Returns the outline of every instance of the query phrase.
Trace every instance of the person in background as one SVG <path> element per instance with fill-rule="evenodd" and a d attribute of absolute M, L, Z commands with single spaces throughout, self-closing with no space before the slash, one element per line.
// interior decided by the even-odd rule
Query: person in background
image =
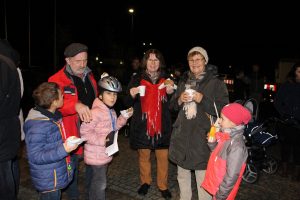
<path fill-rule="evenodd" d="M 109 156 L 105 153 L 107 137 L 111 132 L 115 132 L 113 134 L 126 124 L 128 118 L 132 116 L 133 110 L 126 113 L 126 116 L 120 115 L 117 119 L 117 115 L 113 107 L 117 100 L 118 93 L 122 91 L 121 83 L 114 77 L 106 75 L 108 76 L 102 76 L 98 83 L 99 88 L 100 92 L 99 97 L 95 99 L 93 105 L 92 110 L 93 120 L 89 123 L 82 123 L 80 130 L 82 137 L 86 139 L 86 142 L 84 146 L 84 159 L 85 163 L 91 167 L 92 171 L 91 181 L 89 191 L 89 199 L 98 199 L 105 200 L 106 198 L 105 191 L 107 183 L 107 171 L 108 165 L 112 160 L 112 156 Z"/>
<path fill-rule="evenodd" d="M 71 161 L 69 153 L 77 148 L 79 144 L 72 144 L 68 143 L 69 137 L 64 143 L 62 139 L 66 134 L 62 120 L 62 114 L 56 110 L 64 104 L 63 95 L 59 87 L 56 83 L 44 82 L 37 87 L 33 92 L 33 96 L 35 104 L 34 108 L 30 110 L 24 125 L 25 139 L 29 164 L 32 183 L 39 193 L 39 200 L 61 200 L 61 189 L 65 188 L 71 181 L 73 177 L 74 167 Z"/>
<path fill-rule="evenodd" d="M 251 119 L 251 113 L 244 107 L 237 103 L 232 103 L 223 107 L 220 118 L 218 122 L 220 126 L 220 132 L 217 132 L 215 138 L 207 143 L 212 151 L 209 160 L 204 180 L 201 186 L 213 196 L 212 200 L 219 200 L 224 199 L 231 200 L 235 199 L 246 165 L 248 153 L 243 136 L 245 126 Z"/>
<path fill-rule="evenodd" d="M 141 185 L 138 190 L 138 194 L 143 195 L 147 194 L 152 181 L 151 174 L 151 162 L 150 158 L 151 152 L 153 149 L 155 152 L 157 164 L 157 185 L 163 198 L 170 199 L 172 196 L 168 188 L 168 151 L 171 133 L 171 118 L 168 101 L 169 95 L 173 93 L 172 83 L 165 86 L 167 87 L 160 88 L 159 86 L 163 84 L 167 78 L 163 70 L 165 66 L 164 59 L 160 51 L 156 49 L 150 49 L 145 54 L 142 60 L 142 66 L 143 70 L 139 73 L 133 76 L 128 86 L 127 93 L 124 102 L 127 107 L 133 106 L 134 112 L 130 125 L 130 144 L 133 149 L 137 149 L 138 153 Z M 139 92 L 139 85 L 145 86 L 145 95 L 141 96 Z"/>
<path fill-rule="evenodd" d="M 127 70 L 126 70 L 123 76 L 123 81 L 122 83 L 127 86 L 133 76 L 139 73 L 141 69 L 140 70 L 141 66 L 141 61 L 139 57 L 134 57 L 131 59 L 130 68 Z"/>
<path fill-rule="evenodd" d="M 131 61 L 131 70 L 132 74 L 131 72 L 131 77 L 138 73 L 140 69 L 141 63 L 140 59 L 138 57 L 134 57 Z"/>
<path fill-rule="evenodd" d="M 233 86 L 234 90 L 232 95 L 233 95 L 232 101 L 239 100 L 244 100 L 248 99 L 249 95 L 249 88 L 250 80 L 245 74 L 243 69 L 237 69 L 235 73 L 234 84 Z"/>
<path fill-rule="evenodd" d="M 300 148 L 299 144 L 300 138 L 300 63 L 296 63 L 292 68 L 288 74 L 286 82 L 281 85 L 277 94 L 275 100 L 274 104 L 281 117 L 285 122 L 280 127 L 280 140 L 282 145 L 281 148 L 282 174 L 284 177 L 288 177 L 288 164 L 292 157 L 292 164 L 294 168 L 294 172 L 292 174 L 292 179 L 300 181 Z"/>
<path fill-rule="evenodd" d="M 184 67 L 185 69 L 184 64 L 180 63 L 178 63 L 171 68 L 172 69 L 171 72 L 171 78 L 177 86 L 179 79 L 180 81 L 180 78 L 185 70 L 184 71 Z"/>
<path fill-rule="evenodd" d="M 20 86 L 20 81 L 17 70 L 16 66 L 13 60 L 13 56 L 16 52 L 10 44 L 5 40 L 0 40 L 0 145 L 0 199 L 13 200 L 17 199 L 19 184 L 19 175 L 17 157 L 18 152 L 20 145 L 20 141 L 21 131 L 20 122 L 18 117 L 20 108 L 21 93 Z"/>
<path fill-rule="evenodd" d="M 59 109 L 62 114 L 64 126 L 67 135 L 62 139 L 64 140 L 70 136 L 80 137 L 80 132 L 79 132 L 81 121 L 90 122 L 93 116 L 90 110 L 93 102 L 97 95 L 97 84 L 91 70 L 87 65 L 88 59 L 88 48 L 86 45 L 79 43 L 72 43 L 66 47 L 64 52 L 66 64 L 63 68 L 48 79 L 49 82 L 56 82 L 60 87 L 63 93 L 64 99 L 64 105 Z M 71 159 L 75 164 L 74 178 L 70 185 L 66 189 L 69 199 L 79 199 L 78 182 L 78 162 L 79 156 L 82 156 L 83 147 L 79 147 L 76 151 L 72 152 Z M 86 168 L 86 187 L 89 188 L 90 172 L 91 172 L 88 166 Z"/>
<path fill-rule="evenodd" d="M 130 61 L 130 68 L 125 71 L 123 75 L 123 77 L 122 84 L 126 86 L 127 87 L 129 83 L 133 76 L 140 73 L 141 69 L 141 59 L 139 57 L 135 56 Z M 130 118 L 127 123 L 125 127 L 123 128 L 123 132 L 125 136 L 125 137 L 129 137 L 130 131 L 130 124 L 131 118 Z M 120 98 L 120 99 L 123 104 L 124 100 L 122 97 L 122 99 Z"/>
<path fill-rule="evenodd" d="M 208 55 L 205 49 L 201 47 L 193 47 L 188 53 L 187 58 L 190 70 L 184 73 L 182 77 L 179 81 L 177 89 L 170 102 L 170 108 L 173 110 L 178 111 L 177 119 L 173 125 L 173 129 L 169 151 L 169 159 L 177 165 L 177 179 L 179 184 L 180 194 L 180 200 L 188 200 L 192 199 L 191 172 L 193 169 L 195 172 L 199 200 L 211 199 L 211 197 L 201 186 L 205 173 L 210 152 L 206 142 L 206 136 L 210 129 L 212 116 L 217 116 L 216 110 L 221 110 L 221 108 L 229 102 L 227 89 L 225 83 L 216 77 L 214 68 L 209 67 L 207 71 L 208 61 Z M 186 91 L 192 91 L 190 93 Z"/>
<path fill-rule="evenodd" d="M 260 65 L 256 64 L 253 64 L 252 67 L 252 72 L 250 75 L 250 87 L 249 85 L 250 92 L 249 96 L 250 98 L 254 98 L 259 103 L 261 102 L 263 98 L 264 82 L 265 77 L 264 77 L 263 73 L 260 68 Z"/>

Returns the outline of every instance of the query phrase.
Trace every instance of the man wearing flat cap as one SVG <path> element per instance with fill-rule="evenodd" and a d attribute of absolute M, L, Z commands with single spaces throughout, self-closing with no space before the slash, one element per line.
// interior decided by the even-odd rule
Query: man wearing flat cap
<path fill-rule="evenodd" d="M 90 110 L 92 106 L 94 99 L 98 96 L 97 91 L 97 84 L 95 79 L 90 68 L 87 67 L 88 55 L 88 48 L 86 45 L 79 43 L 73 43 L 66 47 L 64 52 L 66 64 L 62 69 L 49 78 L 48 82 L 56 82 L 60 87 L 63 92 L 64 100 L 64 105 L 59 109 L 63 116 L 63 123 L 65 131 L 65 135 L 62 136 L 64 140 L 70 136 L 80 137 L 79 129 L 81 121 L 88 122 L 92 121 L 92 115 Z M 71 156 L 71 160 L 76 168 L 74 175 L 73 180 L 66 190 L 68 195 L 69 199 L 79 199 L 79 194 L 77 182 L 78 172 L 78 158 L 82 153 L 82 145 Z"/>

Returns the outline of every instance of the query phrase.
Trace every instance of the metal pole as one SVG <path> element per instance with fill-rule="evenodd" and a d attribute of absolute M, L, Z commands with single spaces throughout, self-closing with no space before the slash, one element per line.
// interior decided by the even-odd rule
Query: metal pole
<path fill-rule="evenodd" d="M 31 66 L 31 0 L 29 0 L 28 3 L 28 64 L 30 68 Z"/>
<path fill-rule="evenodd" d="M 54 0 L 54 53 L 53 51 L 54 55 L 54 61 L 53 59 L 54 63 L 54 72 L 56 72 L 57 60 L 56 53 L 57 53 L 56 49 L 57 49 L 56 39 L 57 41 L 56 34 L 56 27 L 57 29 L 56 24 L 56 0 Z"/>
<path fill-rule="evenodd" d="M 6 0 L 4 0 L 4 21 L 5 25 L 4 23 L 5 33 L 5 39 L 8 40 L 7 27 L 7 20 L 6 5 Z"/>
<path fill-rule="evenodd" d="M 132 12 L 131 17 L 131 33 L 133 36 L 134 30 L 134 15 Z"/>
<path fill-rule="evenodd" d="M 131 43 L 133 43 L 134 37 L 134 14 L 135 10 L 132 8 L 131 7 L 128 11 L 131 16 L 131 28 L 130 32 L 131 30 L 130 35 L 130 39 Z"/>

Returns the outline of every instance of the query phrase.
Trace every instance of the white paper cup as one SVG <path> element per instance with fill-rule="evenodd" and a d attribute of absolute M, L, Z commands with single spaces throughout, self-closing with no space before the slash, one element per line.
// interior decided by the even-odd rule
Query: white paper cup
<path fill-rule="evenodd" d="M 189 101 L 192 101 L 195 90 L 191 89 L 186 89 L 185 92 L 187 92 L 189 96 Z"/>
<path fill-rule="evenodd" d="M 142 85 L 137 88 L 139 88 L 139 92 L 140 96 L 145 96 L 145 91 L 146 87 Z"/>

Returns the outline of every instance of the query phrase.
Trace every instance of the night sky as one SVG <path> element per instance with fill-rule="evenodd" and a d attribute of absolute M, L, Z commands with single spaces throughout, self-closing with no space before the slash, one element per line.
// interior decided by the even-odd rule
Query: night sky
<path fill-rule="evenodd" d="M 285 58 L 300 59 L 300 34 L 296 31 L 299 27 L 299 15 L 295 5 L 275 4 L 266 6 L 252 1 L 244 1 L 240 4 L 218 3 L 211 5 L 206 5 L 204 1 L 177 1 L 178 3 L 171 1 L 135 1 L 131 0 L 109 1 L 67 1 L 56 1 L 56 28 L 57 62 L 60 67 L 63 63 L 63 51 L 66 45 L 72 42 L 81 42 L 89 45 L 89 54 L 112 58 L 122 57 L 126 59 L 134 54 L 141 56 L 144 49 L 151 48 L 158 48 L 164 55 L 168 65 L 179 63 L 186 64 L 186 55 L 190 48 L 200 45 L 206 49 L 210 58 L 210 63 L 218 65 L 221 71 L 229 65 L 246 68 L 255 63 L 260 63 L 266 72 L 274 69 L 277 65 L 279 60 Z M 50 67 L 53 66 L 54 44 L 54 2 L 31 0 L 31 35 L 31 65 Z M 7 32 L 8 40 L 21 53 L 23 63 L 28 66 L 29 55 L 28 16 L 28 0 L 21 2 L 14 0 L 6 0 Z M 1 30 L 0 35 L 1 39 L 6 37 L 4 29 L 4 4 L 2 0 L 1 7 Z M 132 6 L 135 10 L 133 21 L 133 32 L 131 31 L 132 17 L 127 11 Z M 141 47 L 142 42 L 151 42 L 153 46 Z M 132 50 L 133 44 L 136 48 Z"/>

